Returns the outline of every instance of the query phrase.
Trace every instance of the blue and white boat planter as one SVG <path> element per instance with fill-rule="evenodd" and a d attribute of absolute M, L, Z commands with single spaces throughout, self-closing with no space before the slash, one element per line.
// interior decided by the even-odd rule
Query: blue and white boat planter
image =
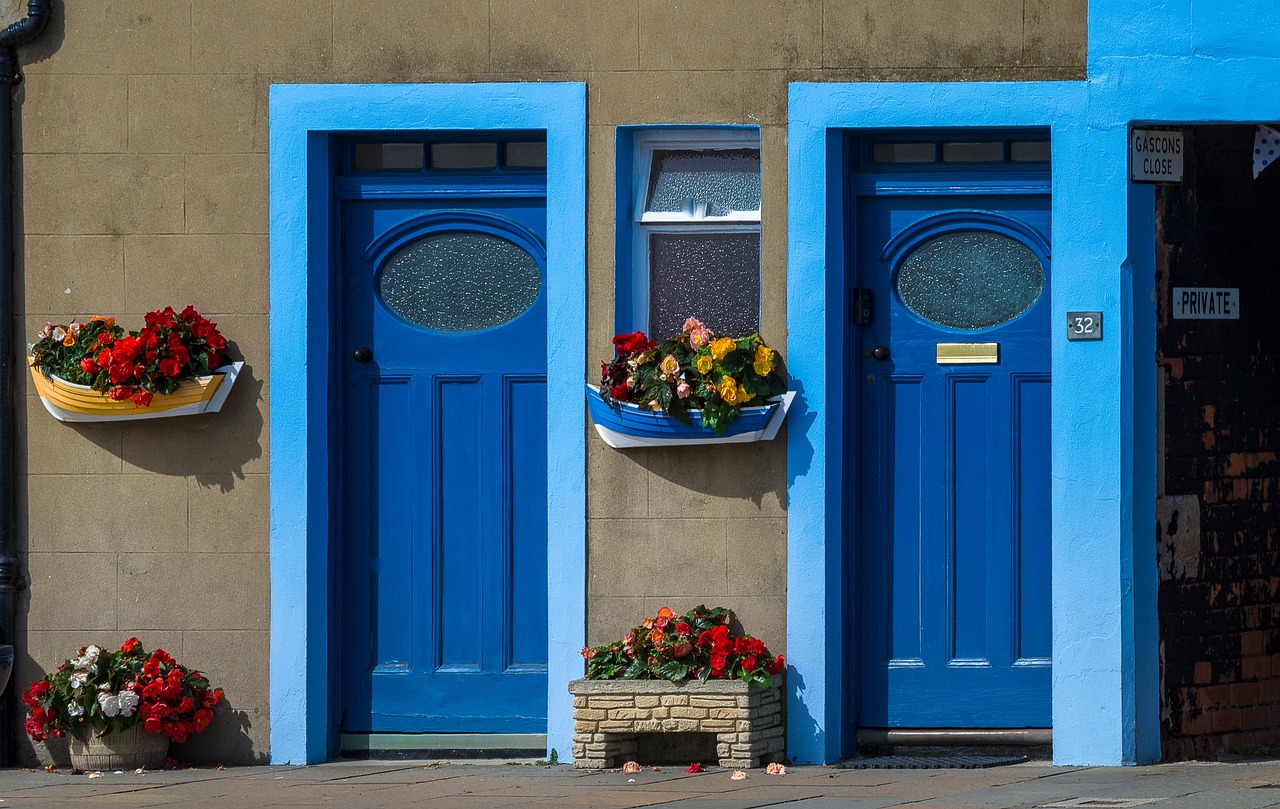
<path fill-rule="evenodd" d="M 689 411 L 691 424 L 685 425 L 662 412 L 645 409 L 626 403 L 606 403 L 597 387 L 587 384 L 586 388 L 588 408 L 598 433 L 607 446 L 618 448 L 743 443 L 772 440 L 778 433 L 795 395 L 794 391 L 789 391 L 767 405 L 742 408 L 740 415 L 728 425 L 723 435 L 717 436 L 712 429 L 702 426 L 700 410 Z"/>

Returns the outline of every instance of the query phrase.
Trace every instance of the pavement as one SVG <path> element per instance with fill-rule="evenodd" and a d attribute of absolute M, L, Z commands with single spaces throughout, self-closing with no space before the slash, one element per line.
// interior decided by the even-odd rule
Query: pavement
<path fill-rule="evenodd" d="M 1280 760 L 1241 763 L 1184 763 L 1122 768 L 1055 767 L 1037 762 L 978 770 L 843 770 L 830 767 L 793 767 L 784 775 L 767 775 L 764 770 L 748 770 L 746 780 L 732 780 L 731 772 L 712 767 L 699 774 L 687 774 L 682 767 L 647 768 L 633 775 L 619 771 L 574 771 L 570 766 L 521 763 L 338 762 L 311 766 L 271 766 L 73 774 L 69 771 L 0 770 L 0 809 L 15 807 L 415 807 L 483 809 L 490 807 L 537 807 L 544 809 L 659 806 L 666 808 L 733 809 L 780 806 L 796 809 L 912 807 L 916 809 L 978 809 L 1028 807 L 1049 809 L 1150 807 L 1154 809 L 1247 809 L 1280 806 Z"/>

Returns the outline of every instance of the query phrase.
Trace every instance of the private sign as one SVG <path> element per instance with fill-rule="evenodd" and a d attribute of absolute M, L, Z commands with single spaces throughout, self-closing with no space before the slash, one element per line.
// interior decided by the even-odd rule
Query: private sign
<path fill-rule="evenodd" d="M 1184 144 L 1183 133 L 1179 131 L 1133 129 L 1131 135 L 1130 165 L 1131 169 L 1131 180 L 1139 182 L 1181 182 L 1183 178 L 1183 164 Z"/>

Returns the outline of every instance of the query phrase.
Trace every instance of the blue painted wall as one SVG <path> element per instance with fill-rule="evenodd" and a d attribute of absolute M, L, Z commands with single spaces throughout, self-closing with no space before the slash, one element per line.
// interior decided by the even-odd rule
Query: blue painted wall
<path fill-rule="evenodd" d="M 1133 764 L 1159 758 L 1159 667 L 1156 628 L 1155 514 L 1156 404 L 1153 189 L 1128 182 L 1127 134 L 1131 125 L 1280 121 L 1280 62 L 1273 54 L 1279 11 L 1260 2 L 1247 12 L 1228 2 L 1154 2 L 1135 5 L 1109 1 L 1090 4 L 1089 77 L 1086 82 L 1034 83 L 793 84 L 789 112 L 788 365 L 802 394 L 798 416 L 789 420 L 788 651 L 794 670 L 789 697 L 789 754 L 798 761 L 832 761 L 852 745 L 841 689 L 856 689 L 842 656 L 849 628 L 841 611 L 844 467 L 841 276 L 844 268 L 839 141 L 844 131 L 888 127 L 1051 127 L 1053 155 L 1053 320 L 1060 325 L 1069 309 L 1102 310 L 1106 326 L 1103 342 L 1067 344 L 1064 330 L 1053 334 L 1053 710 L 1055 762 L 1066 764 Z"/>
<path fill-rule="evenodd" d="M 271 359 L 273 372 L 271 417 L 271 762 L 313 764 L 336 753 L 336 722 L 331 703 L 331 681 L 330 458 L 330 258 L 329 254 L 331 133 L 385 130 L 540 129 L 547 133 L 547 238 L 548 368 L 580 368 L 585 340 L 585 229 L 586 85 L 576 83 L 376 85 L 280 85 L 270 88 Z M 580 651 L 585 639 L 585 419 L 579 385 L 548 385 L 548 594 L 554 620 L 549 627 L 548 746 L 567 752 L 573 728 L 565 684 L 582 673 Z"/>

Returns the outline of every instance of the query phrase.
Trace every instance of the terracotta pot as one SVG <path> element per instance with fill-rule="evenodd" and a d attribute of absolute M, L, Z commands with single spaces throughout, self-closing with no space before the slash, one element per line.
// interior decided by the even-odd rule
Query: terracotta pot
<path fill-rule="evenodd" d="M 71 736 L 69 744 L 69 749 L 72 766 L 86 771 L 150 769 L 159 768 L 167 756 L 170 739 L 160 733 L 147 733 L 140 722 L 125 730 L 107 729 L 92 732 L 85 742 Z"/>

